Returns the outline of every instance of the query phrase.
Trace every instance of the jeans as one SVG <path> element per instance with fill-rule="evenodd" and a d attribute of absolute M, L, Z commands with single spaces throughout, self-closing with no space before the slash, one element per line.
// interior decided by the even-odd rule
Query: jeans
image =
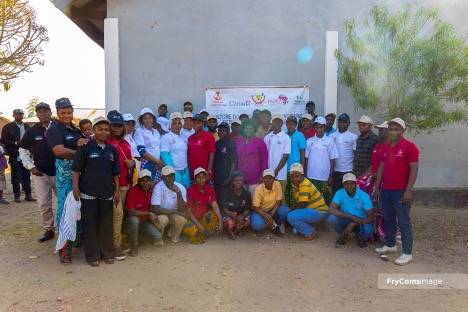
<path fill-rule="evenodd" d="M 254 231 L 262 231 L 266 229 L 267 228 L 267 224 L 261 215 L 256 212 L 252 212 L 250 217 L 251 227 Z M 289 207 L 283 206 L 279 206 L 273 218 L 277 225 L 285 224 L 283 223 L 287 220 L 287 216 L 290 211 Z"/>
<path fill-rule="evenodd" d="M 329 225 L 333 228 L 334 228 L 337 233 L 341 234 L 344 230 L 352 221 L 351 219 L 338 217 L 334 215 L 329 215 L 328 220 Z M 360 227 L 360 235 L 364 238 L 371 238 L 373 234 L 374 230 L 374 227 L 372 223 L 368 223 L 361 226 Z"/>
<path fill-rule="evenodd" d="M 305 236 L 309 236 L 313 234 L 315 230 L 312 224 L 321 222 L 327 215 L 327 213 L 318 211 L 312 208 L 303 208 L 301 209 L 296 209 L 290 212 L 287 218 L 292 227 L 298 231 L 301 235 Z"/>
<path fill-rule="evenodd" d="M 382 190 L 381 194 L 382 202 L 382 208 L 384 220 L 385 245 L 391 247 L 395 246 L 396 242 L 396 228 L 398 223 L 401 232 L 402 244 L 402 253 L 407 254 L 412 254 L 413 237 L 411 220 L 410 215 L 410 211 L 411 205 L 408 203 L 403 203 L 402 198 L 405 190 Z"/>
<path fill-rule="evenodd" d="M 21 194 L 21 190 L 20 185 L 21 184 L 24 191 L 26 195 L 31 195 L 30 171 L 23 167 L 22 163 L 14 157 L 10 157 L 9 163 L 11 167 L 11 182 L 15 198 L 19 198 Z"/>
<path fill-rule="evenodd" d="M 150 221 L 140 221 L 139 217 L 135 216 L 130 216 L 127 220 L 127 228 L 130 240 L 130 244 L 132 248 L 138 248 L 138 240 L 140 231 L 141 231 L 148 236 L 154 242 L 162 239 L 161 233 L 154 224 Z"/>

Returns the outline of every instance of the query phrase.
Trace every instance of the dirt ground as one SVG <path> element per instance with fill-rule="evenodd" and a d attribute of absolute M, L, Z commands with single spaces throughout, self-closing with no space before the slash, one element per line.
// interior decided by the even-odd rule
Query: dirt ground
<path fill-rule="evenodd" d="M 379 290 L 377 286 L 377 273 L 468 273 L 468 209 L 454 209 L 447 207 L 414 207 L 413 212 L 415 238 L 413 263 L 403 268 L 380 260 L 372 250 L 372 246 L 362 250 L 352 242 L 340 250 L 334 247 L 336 235 L 324 227 L 320 230 L 318 239 L 307 243 L 291 235 L 278 239 L 267 234 L 247 233 L 235 242 L 221 236 L 210 238 L 205 245 L 192 245 L 183 242 L 177 245 L 167 242 L 165 247 L 142 246 L 138 257 L 94 268 L 86 264 L 81 250 L 77 250 L 72 266 L 62 266 L 53 252 L 55 242 L 39 244 L 36 240 L 42 232 L 40 225 L 40 214 L 35 204 L 21 203 L 0 207 L 0 311 L 369 311 L 395 311 L 404 310 L 419 311 L 468 311 L 468 290 Z"/>

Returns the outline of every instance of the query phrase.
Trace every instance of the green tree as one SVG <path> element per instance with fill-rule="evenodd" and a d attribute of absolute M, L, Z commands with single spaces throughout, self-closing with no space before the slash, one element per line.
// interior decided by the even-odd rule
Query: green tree
<path fill-rule="evenodd" d="M 42 54 L 42 43 L 48 41 L 47 31 L 44 27 L 36 23 L 36 14 L 29 4 L 27 0 L 0 0 L 0 89 L 7 91 L 10 89 L 12 81 L 20 76 L 23 72 L 31 72 L 33 66 L 37 64 L 43 65 Z"/>
<path fill-rule="evenodd" d="M 37 115 L 36 114 L 35 108 L 36 106 L 40 101 L 38 97 L 34 97 L 30 99 L 26 107 L 26 112 L 27 118 L 33 117 Z"/>
<path fill-rule="evenodd" d="M 409 127 L 417 131 L 427 131 L 454 123 L 468 124 L 468 107 L 466 101 L 468 97 L 467 64 L 468 49 L 463 38 L 458 35 L 453 26 L 439 18 L 438 10 L 434 9 L 406 7 L 401 11 L 391 14 L 387 8 L 375 5 L 371 10 L 370 19 L 357 26 L 354 20 L 345 21 L 346 43 L 351 55 L 347 57 L 343 51 L 335 51 L 340 67 L 339 77 L 341 82 L 350 88 L 355 101 L 355 109 L 370 110 L 386 120 L 396 117 L 401 117 L 406 121 Z"/>

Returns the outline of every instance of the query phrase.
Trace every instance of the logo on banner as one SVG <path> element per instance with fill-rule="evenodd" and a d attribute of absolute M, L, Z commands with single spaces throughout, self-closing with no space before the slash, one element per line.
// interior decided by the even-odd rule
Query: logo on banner
<path fill-rule="evenodd" d="M 283 104 L 284 105 L 286 105 L 288 102 L 288 97 L 285 95 L 279 95 L 278 98 Z"/>
<path fill-rule="evenodd" d="M 223 97 L 220 91 L 218 89 L 218 92 L 217 90 L 213 96 L 213 105 L 222 105 L 223 103 Z"/>
<path fill-rule="evenodd" d="M 263 93 L 259 94 L 258 92 L 256 95 L 252 95 L 251 97 L 255 104 L 259 105 L 263 103 L 265 99 L 265 94 Z"/>

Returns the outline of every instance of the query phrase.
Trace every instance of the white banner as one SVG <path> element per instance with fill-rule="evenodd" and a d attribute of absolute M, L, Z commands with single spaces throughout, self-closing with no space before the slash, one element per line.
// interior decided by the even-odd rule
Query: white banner
<path fill-rule="evenodd" d="M 267 109 L 273 114 L 281 114 L 285 118 L 291 115 L 299 116 L 305 112 L 305 105 L 309 99 L 309 86 L 296 86 L 292 87 L 232 87 L 206 88 L 206 108 L 210 115 L 216 115 L 219 121 L 231 121 L 238 118 L 240 114 L 244 113 L 251 116 L 255 109 L 263 110 Z"/>

